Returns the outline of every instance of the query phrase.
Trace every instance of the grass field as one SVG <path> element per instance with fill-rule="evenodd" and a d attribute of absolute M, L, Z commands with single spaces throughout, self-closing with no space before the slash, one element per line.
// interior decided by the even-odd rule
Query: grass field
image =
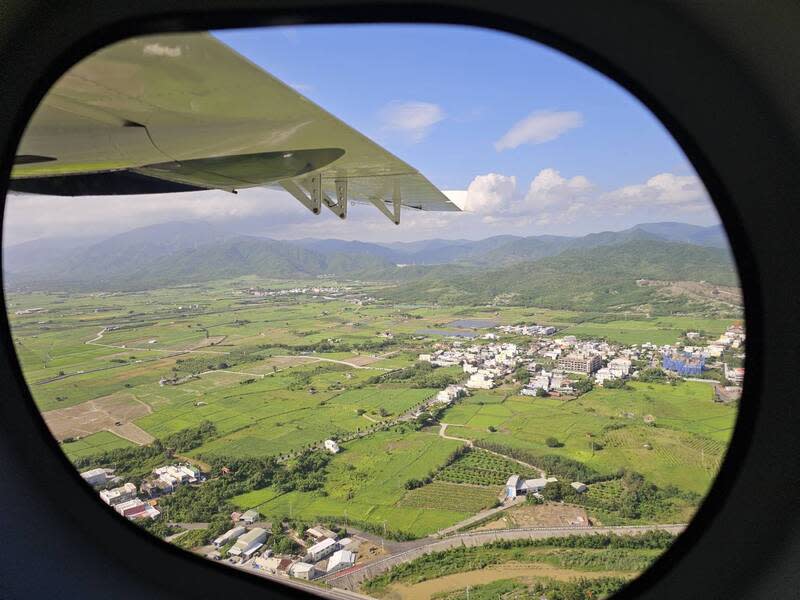
<path fill-rule="evenodd" d="M 711 336 L 717 336 L 724 332 L 727 326 L 733 321 L 729 319 L 705 319 L 685 317 L 659 317 L 645 320 L 621 320 L 604 323 L 587 322 L 567 327 L 560 334 L 597 338 L 606 338 L 612 341 L 625 344 L 641 344 L 647 342 L 659 345 L 675 343 L 685 331 L 697 331 L 706 333 Z"/>
<path fill-rule="evenodd" d="M 416 432 L 399 433 L 393 430 L 346 444 L 341 453 L 334 456 L 329 466 L 329 475 L 323 494 L 293 492 L 279 496 L 271 487 L 233 498 L 233 502 L 242 509 L 257 508 L 264 516 L 289 515 L 310 521 L 319 516 L 330 516 L 345 519 L 365 521 L 379 526 L 386 522 L 388 528 L 418 535 L 425 535 L 458 522 L 471 513 L 458 502 L 452 502 L 447 497 L 440 508 L 415 505 L 413 500 L 404 500 L 407 493 L 403 484 L 410 479 L 424 477 L 444 464 L 448 456 L 463 444 L 443 439 L 432 433 Z M 488 497 L 484 491 L 474 492 L 469 488 L 473 495 L 483 499 Z M 420 499 L 431 492 L 427 490 L 419 494 Z M 433 490 L 441 491 L 441 484 Z M 467 486 L 456 486 L 460 491 Z"/>
<path fill-rule="evenodd" d="M 731 321 L 677 317 L 598 322 L 615 316 L 521 307 L 396 306 L 302 297 L 256 298 L 241 290 L 253 285 L 289 288 L 309 282 L 271 282 L 245 278 L 134 293 L 96 294 L 7 294 L 14 344 L 34 400 L 42 412 L 76 407 L 73 412 L 97 419 L 91 409 L 99 399 L 111 396 L 145 411 L 129 418 L 146 432 L 159 438 L 211 420 L 219 433 L 216 438 L 187 453 L 193 456 L 280 457 L 328 438 L 378 428 L 419 405 L 438 389 L 417 389 L 404 382 L 370 384 L 370 377 L 414 364 L 419 353 L 429 352 L 435 340 L 413 336 L 420 329 L 445 327 L 457 319 L 493 319 L 502 324 L 529 322 L 556 325 L 560 335 L 598 336 L 625 343 L 673 343 L 687 329 L 718 335 Z M 491 391 L 477 391 L 444 412 L 449 435 L 577 459 L 602 472 L 614 472 L 621 466 L 641 472 L 652 482 L 701 493 L 706 490 L 723 458 L 736 415 L 735 408 L 712 403 L 710 385 L 686 382 L 676 386 L 634 383 L 631 390 L 595 390 L 574 401 L 521 397 L 510 384 Z M 423 536 L 456 523 L 493 502 L 510 473 L 534 476 L 516 463 L 480 451 L 473 452 L 440 471 L 449 455 L 463 443 L 438 437 L 438 427 L 416 432 L 406 425 L 342 444 L 343 451 L 332 458 L 323 490 L 280 495 L 270 487 L 238 496 L 233 501 L 242 508 L 258 507 L 264 515 L 293 515 L 310 521 L 322 516 L 358 521 Z M 131 443 L 103 430 L 61 447 L 74 460 Z M 404 483 L 435 474 L 435 482 L 406 491 Z M 544 441 L 553 436 L 563 445 L 550 449 Z M 172 386 L 159 380 L 192 376 Z M 655 417 L 655 427 L 642 422 L 645 414 Z M 379 336 L 388 330 L 395 334 L 392 341 Z M 29 308 L 43 309 L 29 314 L 14 314 Z"/>
<path fill-rule="evenodd" d="M 453 429 L 459 437 L 488 440 L 504 445 L 526 449 L 541 454 L 558 454 L 581 461 L 601 472 L 612 473 L 623 466 L 640 472 L 658 485 L 675 485 L 689 491 L 704 493 L 715 475 L 732 432 L 736 414 L 735 408 L 713 403 L 711 386 L 703 383 L 685 382 L 675 386 L 660 384 L 633 383 L 630 390 L 597 389 L 569 403 L 557 399 L 510 396 L 498 391 L 489 392 L 501 403 L 483 403 L 477 395 L 466 402 L 448 409 L 442 420 L 464 426 Z M 564 446 L 550 449 L 544 441 L 552 435 Z M 655 417 L 655 427 L 644 425 L 643 418 L 646 414 Z M 486 430 L 490 424 L 499 431 L 491 433 Z"/>
<path fill-rule="evenodd" d="M 99 453 L 119 448 L 126 448 L 134 446 L 133 443 L 109 432 L 101 431 L 72 442 L 62 444 L 61 447 L 67 456 L 72 460 Z"/>

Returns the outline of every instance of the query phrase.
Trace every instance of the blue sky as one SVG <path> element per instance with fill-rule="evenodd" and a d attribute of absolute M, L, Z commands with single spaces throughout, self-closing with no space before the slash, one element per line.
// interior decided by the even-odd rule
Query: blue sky
<path fill-rule="evenodd" d="M 234 49 L 422 171 L 441 189 L 465 189 L 474 176 L 492 171 L 530 179 L 542 168 L 554 167 L 566 175 L 584 175 L 601 186 L 620 187 L 664 171 L 690 173 L 692 168 L 666 130 L 638 101 L 612 81 L 571 58 L 549 48 L 509 34 L 464 27 L 432 25 L 374 26 L 315 26 L 214 32 L 216 36 Z M 509 128 L 535 110 L 582 112 L 584 125 L 551 142 L 497 152 L 493 145 Z M 423 140 L 417 143 L 382 130 L 381 109 L 389 103 L 413 101 L 437 104 L 446 117 L 432 127 Z"/>
<path fill-rule="evenodd" d="M 463 216 L 413 215 L 411 226 L 386 231 L 379 215 L 352 210 L 348 224 L 336 227 L 327 219 L 294 227 L 294 221 L 254 228 L 274 237 L 329 236 L 368 239 L 419 239 L 432 236 L 477 238 L 500 233 L 534 234 L 582 234 L 605 229 L 621 229 L 645 221 L 674 220 L 706 225 L 719 222 L 715 211 L 691 165 L 667 131 L 649 111 L 620 86 L 581 63 L 547 47 L 509 34 L 459 26 L 423 25 L 358 25 L 289 27 L 215 32 L 217 38 L 422 171 L 439 189 L 463 192 L 455 196 L 471 213 Z"/>
<path fill-rule="evenodd" d="M 400 227 L 393 227 L 373 206 L 353 205 L 344 223 L 327 211 L 315 217 L 285 192 L 265 189 L 241 190 L 233 205 L 229 193 L 211 191 L 162 197 L 139 197 L 134 204 L 121 197 L 64 199 L 64 205 L 75 202 L 75 210 L 64 210 L 56 220 L 49 217 L 45 198 L 13 196 L 7 204 L 6 233 L 13 242 L 73 232 L 107 232 L 176 219 L 199 219 L 216 222 L 236 231 L 276 238 L 327 237 L 373 241 L 405 241 L 437 237 L 477 239 L 499 234 L 535 235 L 544 234 L 579 235 L 602 230 L 620 230 L 642 222 L 679 221 L 708 226 L 720 222 L 702 184 L 673 138 L 647 109 L 620 86 L 581 63 L 547 47 L 509 34 L 467 27 L 436 25 L 340 25 L 267 28 L 213 32 L 223 42 L 418 169 L 466 210 L 462 213 L 404 213 Z"/>

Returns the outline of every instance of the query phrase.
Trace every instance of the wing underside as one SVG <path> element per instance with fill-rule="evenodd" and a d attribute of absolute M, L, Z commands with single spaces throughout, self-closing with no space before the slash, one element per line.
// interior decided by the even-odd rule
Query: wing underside
<path fill-rule="evenodd" d="M 61 78 L 38 107 L 21 142 L 12 173 L 12 191 L 65 195 L 131 194 L 221 189 L 229 191 L 258 186 L 281 187 L 316 213 L 325 205 L 344 219 L 349 201 L 372 203 L 397 223 L 401 206 L 428 211 L 456 211 L 460 210 L 418 171 L 207 34 L 184 34 L 131 39 L 111 46 L 82 61 Z"/>

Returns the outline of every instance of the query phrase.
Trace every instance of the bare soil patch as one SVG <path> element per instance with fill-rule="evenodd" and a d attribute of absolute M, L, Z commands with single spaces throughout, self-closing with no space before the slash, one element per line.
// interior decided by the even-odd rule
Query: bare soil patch
<path fill-rule="evenodd" d="M 366 366 L 373 363 L 378 362 L 384 358 L 366 355 L 359 355 L 344 359 L 342 359 L 346 362 L 359 366 Z"/>
<path fill-rule="evenodd" d="M 130 422 L 153 412 L 148 405 L 140 401 L 131 393 L 119 393 L 90 400 L 74 406 L 44 412 L 43 417 L 54 437 L 60 441 L 66 438 L 83 437 L 104 430 L 112 432 L 138 444 L 149 443 L 154 438 Z M 126 423 L 134 427 L 125 427 Z"/>
<path fill-rule="evenodd" d="M 587 513 L 584 509 L 577 506 L 548 503 L 540 505 L 530 505 L 526 504 L 511 508 L 503 512 L 501 517 L 476 529 L 476 531 L 532 527 L 549 527 L 586 526 L 589 522 Z"/>
<path fill-rule="evenodd" d="M 480 585 L 503 579 L 515 579 L 527 583 L 533 583 L 536 579 L 546 578 L 564 581 L 580 578 L 594 578 L 626 576 L 630 574 L 612 571 L 583 571 L 560 568 L 541 563 L 507 563 L 502 565 L 466 572 L 453 574 L 411 585 L 393 584 L 383 598 L 393 600 L 420 600 L 430 598 L 437 593 L 462 589 L 468 586 Z"/>

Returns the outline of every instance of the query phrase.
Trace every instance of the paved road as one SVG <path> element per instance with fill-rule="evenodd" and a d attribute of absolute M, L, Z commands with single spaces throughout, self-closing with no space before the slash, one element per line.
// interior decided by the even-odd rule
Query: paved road
<path fill-rule="evenodd" d="M 408 562 L 425 554 L 462 546 L 476 546 L 501 540 L 529 539 L 610 533 L 629 535 L 657 530 L 662 530 L 677 534 L 683 531 L 685 524 L 667 524 L 660 525 L 605 527 L 573 527 L 527 528 L 467 533 L 448 537 L 362 565 L 354 567 L 320 578 L 320 580 L 338 588 L 349 590 L 357 589 L 361 582 L 385 572 L 398 564 Z"/>
<path fill-rule="evenodd" d="M 512 499 L 508 499 L 500 506 L 484 510 L 447 528 L 440 530 L 436 533 L 429 537 L 444 537 L 455 534 L 461 529 L 517 505 L 525 503 L 526 499 L 522 495 Z"/>
<path fill-rule="evenodd" d="M 232 564 L 222 560 L 222 564 L 272 581 L 277 583 L 298 589 L 320 596 L 337 600 L 374 600 L 370 597 L 350 590 L 335 588 L 327 588 L 283 575 L 272 574 L 262 569 L 253 568 L 251 560 L 241 564 Z"/>

